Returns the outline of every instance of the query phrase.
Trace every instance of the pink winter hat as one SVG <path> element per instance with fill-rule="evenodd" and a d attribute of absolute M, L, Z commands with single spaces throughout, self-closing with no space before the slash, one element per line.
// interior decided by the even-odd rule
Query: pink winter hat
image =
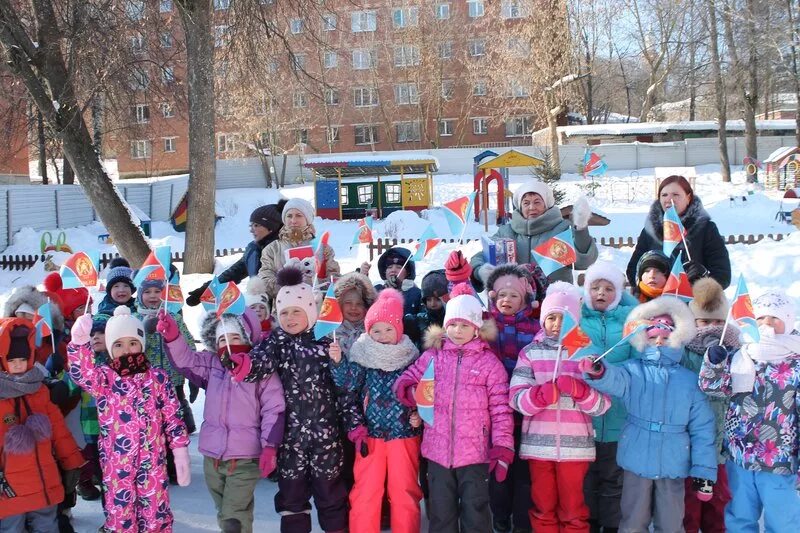
<path fill-rule="evenodd" d="M 402 294 L 398 291 L 390 288 L 385 288 L 379 293 L 377 299 L 368 310 L 365 317 L 365 329 L 367 334 L 375 323 L 387 323 L 394 327 L 397 333 L 396 343 L 403 337 L 403 320 L 404 302 Z"/>
<path fill-rule="evenodd" d="M 561 313 L 568 312 L 576 322 L 580 320 L 581 290 L 577 287 L 571 284 L 561 281 L 556 281 L 549 286 L 541 307 L 540 322 L 543 325 L 547 316 L 553 313 Z"/>

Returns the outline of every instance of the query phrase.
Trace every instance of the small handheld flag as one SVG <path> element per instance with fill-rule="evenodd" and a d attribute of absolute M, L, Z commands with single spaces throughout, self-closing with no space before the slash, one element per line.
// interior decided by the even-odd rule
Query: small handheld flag
<path fill-rule="evenodd" d="M 434 390 L 435 386 L 434 365 L 434 361 L 432 358 L 415 390 L 414 396 L 417 403 L 418 414 L 423 421 L 431 427 L 434 423 Z"/>
<path fill-rule="evenodd" d="M 139 269 L 133 281 L 134 286 L 139 286 L 143 280 L 167 280 L 170 269 L 171 257 L 171 248 L 168 246 L 161 246 L 152 251 L 145 260 Z"/>
<path fill-rule="evenodd" d="M 50 302 L 46 302 L 39 307 L 36 311 L 33 319 L 35 331 L 35 346 L 40 347 L 44 338 L 53 335 L 53 323 Z M 55 346 L 52 347 L 55 351 Z"/>
<path fill-rule="evenodd" d="M 760 335 L 750 296 L 744 278 L 740 274 L 734 299 L 730 309 L 730 315 L 739 326 L 743 333 L 747 335 L 752 341 L 756 343 L 760 341 Z"/>
<path fill-rule="evenodd" d="M 467 218 L 476 197 L 478 191 L 474 191 L 466 196 L 458 198 L 449 202 L 443 203 L 443 212 L 453 235 L 459 235 L 464 229 L 467 222 Z"/>
<path fill-rule="evenodd" d="M 618 347 L 630 342 L 631 338 L 636 334 L 647 329 L 649 326 L 649 320 L 639 320 L 637 321 L 633 321 L 626 323 L 623 330 L 624 336 L 621 340 L 616 343 L 606 351 L 595 359 L 596 362 L 602 359 Z"/>
<path fill-rule="evenodd" d="M 315 339 L 320 339 L 335 331 L 343 323 L 343 317 L 341 309 L 335 294 L 334 285 L 332 282 L 328 287 L 318 317 L 317 321 L 314 326 L 314 331 Z"/>
<path fill-rule="evenodd" d="M 323 279 L 327 278 L 327 263 L 324 256 L 324 247 L 328 244 L 330 237 L 330 231 L 325 231 L 320 237 L 312 240 L 311 245 L 313 247 L 316 264 L 316 275 L 317 279 Z"/>
<path fill-rule="evenodd" d="M 684 269 L 682 261 L 682 254 L 680 251 L 674 262 L 670 273 L 662 292 L 662 295 L 673 295 L 685 302 L 690 302 L 693 298 L 693 293 L 691 284 Z"/>
<path fill-rule="evenodd" d="M 217 307 L 216 314 L 218 318 L 225 314 L 229 314 L 242 315 L 245 311 L 246 307 L 245 298 L 234 281 L 229 282 L 218 286 L 216 294 L 216 303 Z"/>
<path fill-rule="evenodd" d="M 663 223 L 663 251 L 666 256 L 671 256 L 676 247 L 680 244 L 686 235 L 686 231 L 673 204 L 664 212 Z"/>
<path fill-rule="evenodd" d="M 560 269 L 568 266 L 576 262 L 577 258 L 577 254 L 574 243 L 572 229 L 568 228 L 567 230 L 549 239 L 531 251 L 532 258 L 547 276 Z"/>
<path fill-rule="evenodd" d="M 220 284 L 216 276 L 215 276 L 202 294 L 200 300 L 205 311 L 210 312 L 215 311 L 217 307 L 216 302 L 216 294 L 219 290 Z"/>
<path fill-rule="evenodd" d="M 185 301 L 180 285 L 176 284 L 165 285 L 162 291 L 161 299 L 167 303 L 167 313 L 175 313 L 180 312 Z"/>
<path fill-rule="evenodd" d="M 358 221 L 358 227 L 350 247 L 363 243 L 370 243 L 373 239 L 372 227 L 374 222 L 372 216 L 368 216 Z"/>
<path fill-rule="evenodd" d="M 583 166 L 583 177 L 592 176 L 602 176 L 607 170 L 608 166 L 602 158 L 592 150 L 587 148 L 584 153 Z"/>
<path fill-rule="evenodd" d="M 437 237 L 433 229 L 432 225 L 428 225 L 428 226 L 420 238 L 420 241 L 412 258 L 415 261 L 420 261 L 437 245 L 441 242 L 441 239 Z"/>
<path fill-rule="evenodd" d="M 569 358 L 575 355 L 580 349 L 590 345 L 591 341 L 587 335 L 580 329 L 579 325 L 569 312 L 562 313 L 562 324 L 559 339 L 559 343 L 567 352 Z"/>
<path fill-rule="evenodd" d="M 70 256 L 62 265 L 60 269 L 60 275 L 62 279 L 62 287 L 65 289 L 72 289 L 84 287 L 88 288 L 97 286 L 99 275 L 99 253 L 96 249 L 83 252 L 78 252 Z"/>

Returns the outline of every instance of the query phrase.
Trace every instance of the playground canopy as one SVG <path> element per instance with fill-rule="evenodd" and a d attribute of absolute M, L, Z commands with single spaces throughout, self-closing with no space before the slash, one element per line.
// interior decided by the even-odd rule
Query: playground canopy
<path fill-rule="evenodd" d="M 512 149 L 498 156 L 483 163 L 478 166 L 479 171 L 480 170 L 518 167 L 533 167 L 541 165 L 546 162 L 541 159 Z"/>
<path fill-rule="evenodd" d="M 420 155 L 408 153 L 399 153 L 384 155 L 363 155 L 343 156 L 339 154 L 321 157 L 308 157 L 303 166 L 313 170 L 322 178 L 345 178 L 375 176 L 418 174 L 429 175 L 434 172 L 438 171 L 439 164 L 436 157 L 428 155 Z"/>

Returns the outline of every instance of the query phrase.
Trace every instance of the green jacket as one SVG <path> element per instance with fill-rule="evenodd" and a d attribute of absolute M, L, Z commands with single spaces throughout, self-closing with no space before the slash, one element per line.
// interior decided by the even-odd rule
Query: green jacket
<path fill-rule="evenodd" d="M 167 372 L 174 387 L 182 387 L 184 383 L 185 379 L 172 365 L 166 352 L 165 345 L 162 335 L 155 330 L 155 325 L 153 321 L 157 320 L 156 315 L 158 311 L 144 308 L 140 306 L 134 315 L 144 323 L 146 335 L 146 344 L 145 353 L 151 365 L 155 368 L 162 369 Z M 187 344 L 191 347 L 195 347 L 195 340 L 189 331 L 180 313 L 171 313 L 172 317 L 176 320 L 180 331 Z"/>

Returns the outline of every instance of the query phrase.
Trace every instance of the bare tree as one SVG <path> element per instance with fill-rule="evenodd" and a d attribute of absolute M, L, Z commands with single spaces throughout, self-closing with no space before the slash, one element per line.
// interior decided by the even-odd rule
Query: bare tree
<path fill-rule="evenodd" d="M 719 47 L 718 25 L 716 0 L 706 0 L 707 16 L 707 24 L 709 32 L 709 45 L 711 53 L 718 124 L 718 140 L 720 163 L 723 182 L 731 182 L 731 177 L 727 146 L 727 107 L 725 89 L 722 77 L 721 62 Z"/>

